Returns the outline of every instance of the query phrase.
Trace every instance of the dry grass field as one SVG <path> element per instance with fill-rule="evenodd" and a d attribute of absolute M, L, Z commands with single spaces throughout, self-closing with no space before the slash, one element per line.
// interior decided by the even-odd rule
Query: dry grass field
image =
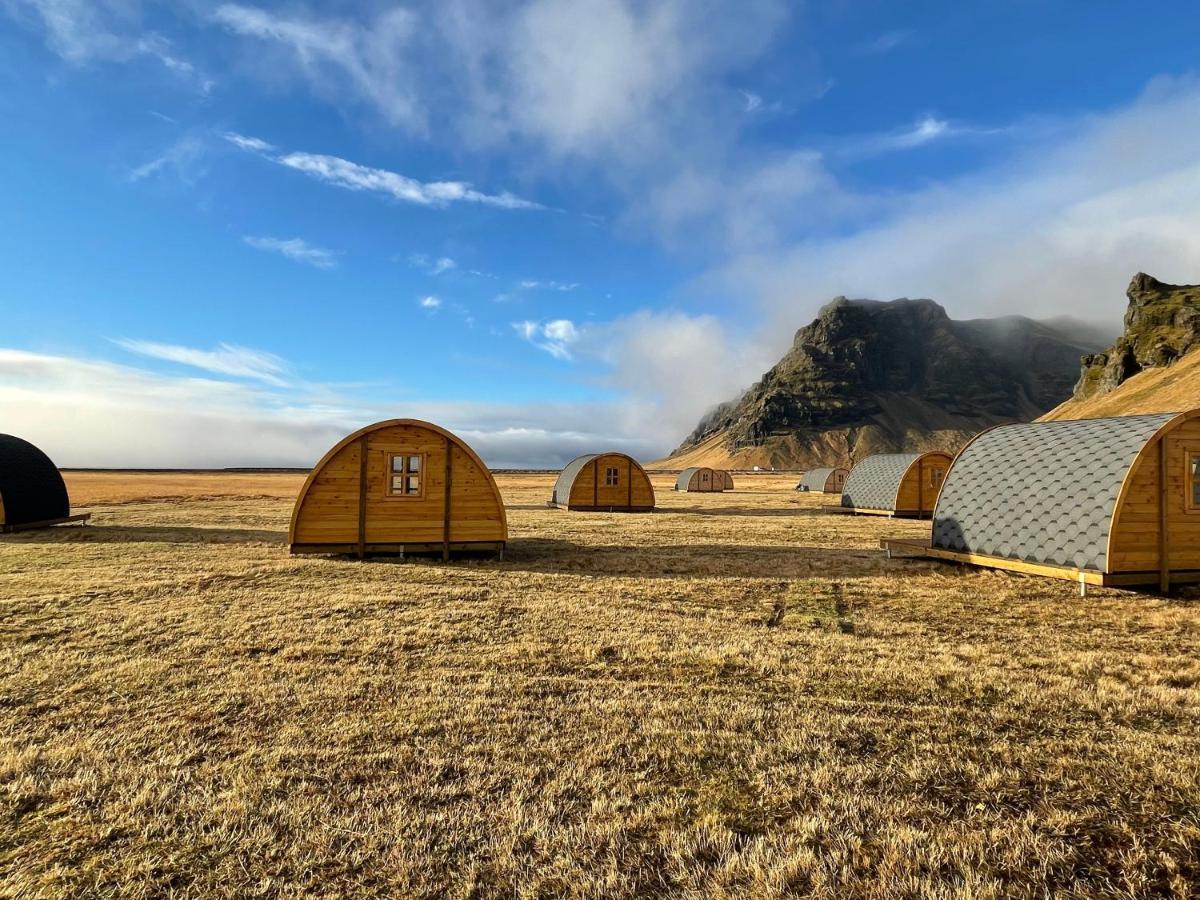
<path fill-rule="evenodd" d="M 75 502 L 94 511 L 93 525 L 0 538 L 0 896 L 829 897 L 1194 896 L 1200 873 L 1200 603 L 1104 590 L 1079 600 L 1073 584 L 882 557 L 879 536 L 923 534 L 925 524 L 819 515 L 820 499 L 791 492 L 795 478 L 741 476 L 735 493 L 676 495 L 657 477 L 660 511 L 636 516 L 547 510 L 550 476 L 502 476 L 512 539 L 505 560 L 411 561 L 289 557 L 284 538 L 298 475 L 118 475 L 70 474 Z"/>

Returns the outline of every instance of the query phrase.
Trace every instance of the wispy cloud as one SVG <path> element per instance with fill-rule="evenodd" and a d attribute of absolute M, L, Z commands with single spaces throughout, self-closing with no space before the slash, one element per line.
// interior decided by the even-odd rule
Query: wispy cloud
<path fill-rule="evenodd" d="M 875 55 L 888 53 L 911 42 L 917 36 L 914 29 L 898 29 L 881 34 L 870 40 L 862 42 L 855 46 L 855 52 L 861 55 Z"/>
<path fill-rule="evenodd" d="M 274 151 L 276 148 L 268 142 L 259 138 L 243 135 L 236 132 L 226 132 L 223 136 L 227 141 L 244 150 L 265 154 Z"/>
<path fill-rule="evenodd" d="M 441 299 L 432 295 L 423 297 L 419 301 L 419 305 L 424 309 L 431 311 L 435 311 L 441 307 L 442 303 Z"/>
<path fill-rule="evenodd" d="M 334 268 L 337 264 L 337 252 L 312 245 L 300 238 L 282 239 L 271 237 L 245 236 L 242 240 L 250 247 L 267 252 L 277 253 L 291 260 L 325 270 Z"/>
<path fill-rule="evenodd" d="M 424 182 L 388 170 L 364 166 L 333 155 L 293 152 L 273 156 L 274 147 L 264 140 L 231 132 L 225 135 L 226 140 L 241 148 L 254 152 L 282 166 L 302 172 L 322 182 L 349 190 L 381 193 L 400 201 L 430 207 L 443 208 L 455 203 L 469 203 L 513 210 L 545 209 L 542 205 L 507 192 L 491 194 L 476 190 L 468 181 L 440 181 Z"/>
<path fill-rule="evenodd" d="M 152 59 L 206 95 L 214 85 L 214 81 L 199 71 L 195 65 L 178 54 L 169 40 L 160 34 L 141 28 L 137 4 L 98 2 L 91 0 L 2 0 L 0 10 L 27 27 L 42 31 L 49 48 L 67 62 L 80 66 L 95 62 L 126 63 L 139 59 Z"/>
<path fill-rule="evenodd" d="M 197 163 L 204 157 L 204 143 L 194 137 L 188 136 L 175 142 L 160 155 L 130 170 L 127 177 L 130 182 L 138 182 L 167 171 L 172 171 L 185 183 L 192 183 L 197 177 Z"/>
<path fill-rule="evenodd" d="M 572 357 L 571 347 L 579 341 L 581 334 L 575 323 L 567 319 L 556 319 L 543 322 L 529 320 L 512 323 L 514 330 L 523 338 L 556 358 L 569 361 Z"/>
<path fill-rule="evenodd" d="M 536 290 L 541 289 L 565 292 L 570 292 L 575 290 L 580 286 L 579 283 L 569 283 L 556 281 L 552 280 L 546 281 L 531 279 L 526 279 L 519 282 L 519 287 L 524 290 Z"/>
<path fill-rule="evenodd" d="M 997 128 L 983 127 L 960 123 L 954 123 L 933 114 L 925 114 L 909 125 L 886 132 L 855 137 L 845 142 L 837 151 L 843 156 L 849 158 L 866 158 L 887 153 L 911 150 L 937 142 L 953 139 L 983 138 L 1012 133 L 1013 129 L 1004 127 Z"/>
<path fill-rule="evenodd" d="M 289 367 L 285 360 L 271 353 L 221 342 L 214 350 L 205 350 L 185 346 L 134 339 L 123 338 L 114 340 L 117 345 L 130 352 L 142 356 L 172 362 L 217 374 L 251 379 L 278 387 L 286 386 Z"/>
<path fill-rule="evenodd" d="M 457 265 L 455 260 L 446 256 L 439 257 L 435 259 L 425 254 L 412 254 L 409 258 L 409 265 L 431 275 L 436 276 L 455 269 Z"/>

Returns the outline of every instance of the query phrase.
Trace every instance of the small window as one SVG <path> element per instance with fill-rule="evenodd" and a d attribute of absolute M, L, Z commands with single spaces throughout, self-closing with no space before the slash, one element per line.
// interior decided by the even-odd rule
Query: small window
<path fill-rule="evenodd" d="M 619 486 L 619 469 L 616 467 L 606 467 L 605 486 Z"/>
<path fill-rule="evenodd" d="M 944 478 L 944 469 L 940 468 L 931 468 L 929 481 L 931 487 L 939 488 Z"/>
<path fill-rule="evenodd" d="M 391 454 L 389 462 L 389 482 L 388 495 L 396 497 L 420 497 L 422 493 L 422 487 L 423 455 L 403 454 Z"/>

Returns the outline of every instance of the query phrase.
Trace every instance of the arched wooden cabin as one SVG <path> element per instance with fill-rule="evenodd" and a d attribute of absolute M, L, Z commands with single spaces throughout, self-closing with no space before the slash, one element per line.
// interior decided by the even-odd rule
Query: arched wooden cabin
<path fill-rule="evenodd" d="M 289 532 L 291 553 L 354 553 L 361 557 L 368 554 L 440 552 L 445 560 L 454 551 L 503 550 L 507 537 L 506 513 L 501 496 L 489 469 L 466 443 L 438 425 L 411 419 L 395 419 L 371 425 L 350 434 L 329 451 L 308 476 L 294 505 Z"/>
<path fill-rule="evenodd" d="M 624 453 L 609 452 L 601 454 L 585 455 L 572 460 L 560 473 L 548 505 L 570 510 L 597 511 L 649 511 L 655 508 L 654 490 L 645 471 L 637 461 Z"/>
<path fill-rule="evenodd" d="M 958 455 L 947 476 L 934 513 L 930 545 L 921 547 L 923 555 L 1009 570 L 1067 578 L 1085 585 L 1157 585 L 1165 592 L 1173 582 L 1200 580 L 1200 410 L 1185 413 L 1044 422 L 999 426 L 976 436 Z"/>
<path fill-rule="evenodd" d="M 734 490 L 734 482 L 731 473 L 727 470 L 714 470 L 721 478 L 723 482 L 723 490 Z"/>
<path fill-rule="evenodd" d="M 804 473 L 801 480 L 795 489 L 804 492 L 831 493 L 841 493 L 849 472 L 846 468 L 817 468 Z"/>
<path fill-rule="evenodd" d="M 67 488 L 59 470 L 46 454 L 33 444 L 12 435 L 0 434 L 0 531 L 7 532 L 73 522 L 85 522 L 89 515 L 72 516 Z"/>
<path fill-rule="evenodd" d="M 952 460 L 949 454 L 937 451 L 922 453 L 898 454 L 877 454 L 865 458 L 852 468 L 843 485 L 840 509 L 844 512 L 914 518 L 926 518 L 931 516 L 941 487 Z"/>
<path fill-rule="evenodd" d="M 722 492 L 732 487 L 732 480 L 725 471 L 704 467 L 691 467 L 682 471 L 678 477 L 673 490 L 691 492 Z"/>

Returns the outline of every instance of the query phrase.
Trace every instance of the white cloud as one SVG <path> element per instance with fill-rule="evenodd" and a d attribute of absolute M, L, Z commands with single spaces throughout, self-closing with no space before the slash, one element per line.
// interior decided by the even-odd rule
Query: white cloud
<path fill-rule="evenodd" d="M 559 467 L 574 455 L 609 446 L 649 459 L 660 447 L 642 435 L 628 436 L 625 410 L 621 404 L 571 404 L 488 405 L 450 401 L 396 403 L 394 395 L 378 403 L 350 400 L 321 385 L 287 389 L 208 378 L 177 377 L 108 362 L 0 348 L 0 408 L 4 409 L 5 429 L 36 443 L 60 465 L 79 467 L 162 467 L 311 466 L 345 434 L 372 422 L 401 415 L 437 422 L 465 438 L 492 467 Z"/>
<path fill-rule="evenodd" d="M 364 166 L 335 156 L 295 152 L 274 158 L 279 164 L 305 173 L 327 183 L 353 191 L 369 191 L 383 193 L 401 201 L 425 206 L 442 207 L 458 202 L 474 203 L 506 209 L 541 209 L 541 205 L 506 192 L 499 194 L 488 194 L 475 190 L 468 182 L 454 181 L 422 182 L 387 170 Z"/>
<path fill-rule="evenodd" d="M 247 378 L 280 387 L 286 385 L 289 368 L 285 360 L 271 353 L 222 342 L 215 350 L 204 350 L 183 346 L 133 339 L 116 339 L 115 343 L 128 351 L 143 356 L 177 363 L 217 374 Z"/>
<path fill-rule="evenodd" d="M 338 104 L 351 97 L 375 107 L 393 125 L 403 126 L 417 133 L 426 130 L 425 109 L 418 95 L 420 66 L 412 64 L 411 44 L 417 33 L 418 14 L 398 6 L 382 13 L 365 26 L 348 20 L 293 17 L 250 6 L 228 3 L 217 7 L 213 19 L 235 34 L 259 40 L 285 51 L 282 60 L 270 60 L 267 67 L 278 72 L 280 61 L 294 65 L 318 94 Z"/>
<path fill-rule="evenodd" d="M 571 347 L 580 339 L 580 331 L 572 321 L 567 319 L 556 319 L 543 322 L 528 320 L 512 323 L 513 329 L 523 338 L 557 359 L 568 361 L 572 359 Z"/>
<path fill-rule="evenodd" d="M 234 132 L 227 132 L 222 136 L 229 142 L 242 149 L 253 152 L 265 154 L 273 151 L 276 149 L 273 145 L 262 139 L 251 136 L 247 136 Z"/>
<path fill-rule="evenodd" d="M 887 53 L 912 42 L 917 33 L 912 29 L 898 29 L 881 34 L 870 40 L 858 44 L 855 49 L 859 55 L 875 55 Z"/>
<path fill-rule="evenodd" d="M 575 290 L 580 286 L 579 283 L 569 283 L 556 281 L 552 280 L 548 281 L 544 281 L 532 279 L 527 279 L 519 282 L 519 288 L 526 290 L 536 290 L 540 289 L 551 290 L 562 292 L 570 292 Z"/>
<path fill-rule="evenodd" d="M 277 253 L 291 260 L 322 269 L 331 269 L 337 266 L 337 254 L 333 251 L 312 245 L 300 238 L 282 239 L 270 237 L 244 236 L 243 241 L 250 247 L 267 252 Z"/>
<path fill-rule="evenodd" d="M 383 193 L 399 201 L 440 208 L 459 202 L 477 204 L 506 209 L 545 209 L 540 204 L 524 199 L 506 191 L 498 194 L 489 194 L 476 190 L 469 182 L 457 181 L 423 182 L 388 170 L 363 166 L 336 156 L 298 152 L 273 155 L 274 146 L 258 138 L 229 132 L 224 135 L 226 140 L 241 148 L 254 152 L 282 166 L 303 172 L 323 182 L 349 190 Z"/>
<path fill-rule="evenodd" d="M 412 254 L 409 258 L 409 264 L 413 267 L 421 270 L 433 276 L 437 276 L 457 268 L 457 264 L 454 259 L 444 256 L 434 259 L 425 254 Z"/>
<path fill-rule="evenodd" d="M 0 0 L 0 10 L 27 27 L 43 31 L 48 47 L 67 62 L 77 65 L 99 62 L 124 63 L 147 58 L 155 60 L 169 71 L 191 83 L 203 93 L 208 93 L 214 84 L 191 63 L 177 54 L 170 41 L 158 33 L 144 29 L 141 21 L 140 4 L 131 0 Z"/>
<path fill-rule="evenodd" d="M 1132 106 L 1049 129 L 1028 143 L 1013 161 L 872 205 L 855 218 L 855 227 L 744 251 L 716 274 L 720 289 L 756 296 L 781 340 L 835 294 L 886 299 L 899 296 L 932 297 L 960 317 L 1017 313 L 1040 317 L 1061 314 L 1115 321 L 1125 309 L 1123 291 L 1131 275 L 1142 269 L 1168 281 L 1195 282 L 1200 267 L 1200 81 L 1158 81 Z M 1151 140 L 1149 135 L 1170 135 L 1169 139 Z"/>
<path fill-rule="evenodd" d="M 130 182 L 138 182 L 169 171 L 174 173 L 179 179 L 189 184 L 195 181 L 198 175 L 197 167 L 204 154 L 204 144 L 193 136 L 186 136 L 176 141 L 160 155 L 130 170 L 127 177 Z"/>
<path fill-rule="evenodd" d="M 423 308 L 429 310 L 436 310 L 441 307 L 442 302 L 438 297 L 430 295 L 424 297 L 419 300 L 419 305 Z"/>

